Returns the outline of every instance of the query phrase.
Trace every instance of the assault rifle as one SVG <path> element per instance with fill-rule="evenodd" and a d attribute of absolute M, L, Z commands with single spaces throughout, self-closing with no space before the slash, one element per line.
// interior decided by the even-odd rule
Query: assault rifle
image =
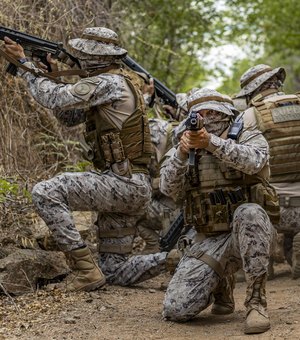
<path fill-rule="evenodd" d="M 38 60 L 45 64 L 49 72 L 51 72 L 51 66 L 47 60 L 47 54 L 50 53 L 55 58 L 62 62 L 67 64 L 71 67 L 76 66 L 81 69 L 78 59 L 67 52 L 62 43 L 57 43 L 44 39 L 2 26 L 0 26 L 0 40 L 4 40 L 5 36 L 21 45 L 24 49 L 25 55 L 34 60 Z M 122 60 L 125 65 L 136 72 L 144 73 L 149 79 L 153 78 L 155 90 L 158 97 L 166 104 L 176 108 L 178 105 L 176 99 L 176 95 L 156 78 L 152 77 L 151 74 L 140 65 L 127 55 Z M 5 71 L 16 76 L 17 68 L 14 64 L 10 63 Z"/>
<path fill-rule="evenodd" d="M 167 105 L 169 105 L 177 109 L 178 105 L 178 104 L 176 100 L 176 96 L 174 92 L 173 92 L 169 89 L 157 79 L 153 77 L 152 76 L 151 74 L 140 65 L 136 62 L 131 58 L 131 57 L 127 56 L 121 61 L 127 66 L 131 69 L 136 72 L 143 73 L 148 77 L 148 79 L 152 78 L 154 82 L 154 85 L 157 96 Z M 154 103 L 153 99 L 150 105 L 151 107 Z"/>
<path fill-rule="evenodd" d="M 197 130 L 201 130 L 204 126 L 203 118 L 196 112 L 195 111 L 191 111 L 188 116 L 185 123 L 186 129 L 186 130 L 197 131 Z M 189 165 L 191 166 L 195 166 L 195 149 L 190 149 L 189 156 Z"/>
<path fill-rule="evenodd" d="M 5 36 L 16 42 L 21 45 L 24 49 L 24 54 L 34 60 L 38 60 L 47 66 L 48 71 L 51 72 L 51 66 L 47 60 L 47 54 L 50 53 L 55 58 L 62 62 L 67 64 L 72 67 L 76 64 L 80 68 L 79 61 L 64 49 L 62 43 L 57 43 L 53 42 L 31 35 L 24 33 L 2 26 L 0 26 L 0 39 L 3 40 Z M 5 71 L 16 76 L 17 68 L 14 64 L 10 63 Z"/>
<path fill-rule="evenodd" d="M 169 252 L 172 248 L 173 249 L 182 233 L 184 229 L 184 217 L 183 212 L 180 212 L 176 219 L 173 221 L 165 235 L 160 239 L 160 245 L 159 243 L 160 249 L 161 251 L 165 251 Z"/>

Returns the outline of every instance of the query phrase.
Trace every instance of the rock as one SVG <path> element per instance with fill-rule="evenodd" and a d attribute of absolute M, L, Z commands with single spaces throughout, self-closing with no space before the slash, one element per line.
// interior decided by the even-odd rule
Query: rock
<path fill-rule="evenodd" d="M 67 324 L 76 324 L 76 320 L 74 318 L 70 317 L 65 319 L 64 318 L 64 323 Z"/>
<path fill-rule="evenodd" d="M 35 291 L 37 285 L 42 285 L 50 281 L 66 275 L 70 270 L 66 262 L 64 254 L 60 252 L 50 252 L 41 250 L 23 249 L 19 249 L 0 260 L 0 281 L 3 287 L 0 286 L 1 289 L 5 288 L 5 292 L 17 295 Z"/>

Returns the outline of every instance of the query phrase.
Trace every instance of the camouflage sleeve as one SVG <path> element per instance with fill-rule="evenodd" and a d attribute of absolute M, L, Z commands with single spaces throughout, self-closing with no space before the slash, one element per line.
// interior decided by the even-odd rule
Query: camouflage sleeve
<path fill-rule="evenodd" d="M 231 139 L 223 139 L 214 135 L 211 136 L 211 145 L 206 149 L 212 152 L 214 156 L 225 162 L 228 165 L 247 174 L 252 175 L 258 173 L 266 164 L 269 158 L 269 149 L 267 141 L 259 130 L 253 130 L 249 131 L 244 131 L 240 137 L 238 143 Z"/>
<path fill-rule="evenodd" d="M 74 84 L 67 84 L 57 83 L 45 77 L 35 75 L 29 72 L 19 71 L 19 74 L 27 83 L 29 91 L 35 100 L 44 107 L 51 109 L 58 109 L 83 108 L 110 103 L 120 97 L 115 95 L 120 93 L 122 86 L 120 77 L 115 75 L 109 75 L 105 74 L 94 77 L 82 79 Z M 26 66 L 35 69 L 37 68 L 31 63 L 26 63 Z"/>
<path fill-rule="evenodd" d="M 148 110 L 150 108 L 150 104 L 152 101 L 152 96 L 150 94 L 146 93 L 144 93 L 143 96 L 145 104 Z"/>
<path fill-rule="evenodd" d="M 53 112 L 58 121 L 62 124 L 67 126 L 68 127 L 76 126 L 77 125 L 85 122 L 86 118 L 85 110 L 83 109 L 71 109 L 63 111 L 59 110 L 53 110 Z"/>
<path fill-rule="evenodd" d="M 176 201 L 181 197 L 184 188 L 185 182 L 185 175 L 187 171 L 188 165 L 188 161 L 182 159 L 178 157 L 176 148 L 172 148 L 165 156 L 165 160 L 163 162 L 161 166 L 160 173 L 160 191 L 167 196 L 170 197 Z"/>

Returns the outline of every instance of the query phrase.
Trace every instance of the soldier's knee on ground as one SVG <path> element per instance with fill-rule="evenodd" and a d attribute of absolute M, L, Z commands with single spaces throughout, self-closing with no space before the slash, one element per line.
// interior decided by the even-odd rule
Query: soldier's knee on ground
<path fill-rule="evenodd" d="M 167 321 L 183 322 L 187 321 L 193 317 L 193 316 L 188 315 L 187 311 L 186 310 L 181 304 L 177 304 L 174 300 L 169 300 L 164 302 L 163 311 L 163 318 Z"/>
<path fill-rule="evenodd" d="M 214 299 L 212 294 L 208 297 L 208 301 L 205 299 L 202 300 L 202 304 L 200 303 L 196 304 L 191 301 L 187 301 L 184 304 L 182 300 L 176 298 L 176 296 L 172 297 L 166 293 L 166 295 L 163 306 L 163 315 L 164 319 L 168 321 L 183 322 L 187 321 L 193 318 L 198 314 L 209 306 L 210 306 Z M 180 292 L 176 291 L 176 295 L 180 294 Z"/>

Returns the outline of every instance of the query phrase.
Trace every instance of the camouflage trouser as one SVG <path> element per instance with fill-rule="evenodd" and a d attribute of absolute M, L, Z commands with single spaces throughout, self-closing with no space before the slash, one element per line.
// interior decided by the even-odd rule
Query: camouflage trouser
<path fill-rule="evenodd" d="M 143 239 L 145 243 L 145 247 L 142 252 L 151 253 L 155 252 L 159 250 L 159 238 L 165 234 L 169 228 L 171 223 L 175 220 L 180 211 L 176 206 L 175 202 L 170 198 L 162 195 L 160 196 L 155 196 L 151 201 L 147 208 L 145 215 L 138 221 L 137 225 L 137 229 L 139 236 Z"/>
<path fill-rule="evenodd" d="M 151 186 L 147 175 L 139 174 L 133 174 L 132 178 L 122 177 L 110 172 L 105 173 L 89 172 L 84 172 L 80 173 L 65 173 L 46 181 L 41 182 L 35 185 L 32 192 L 32 198 L 37 211 L 52 232 L 54 238 L 62 251 L 70 251 L 85 245 L 74 224 L 72 215 L 72 211 L 97 211 L 111 217 L 111 221 L 120 221 L 115 223 L 115 228 L 123 227 L 123 220 L 128 218 L 137 220 L 139 216 L 143 214 L 145 207 L 149 203 L 151 196 Z"/>
<path fill-rule="evenodd" d="M 280 207 L 280 221 L 278 225 L 274 225 L 275 228 L 280 232 L 281 232 L 294 235 L 300 232 L 300 207 Z"/>
<path fill-rule="evenodd" d="M 115 254 L 100 254 L 99 263 L 102 270 L 106 277 L 107 283 L 124 286 L 126 286 L 141 282 L 156 276 L 166 271 L 165 266 L 167 252 L 163 252 L 161 253 L 152 254 L 146 255 L 136 255 L 130 256 Z"/>
<path fill-rule="evenodd" d="M 101 238 L 100 243 L 99 265 L 106 276 L 107 283 L 125 286 L 140 282 L 156 276 L 165 271 L 166 252 L 147 255 L 139 255 L 119 254 L 105 253 L 101 252 L 101 245 L 107 245 L 120 246 L 121 249 L 132 245 L 134 234 L 121 237 L 109 237 Z M 127 215 L 115 214 L 116 215 L 99 213 L 97 223 L 99 230 L 99 237 L 101 237 L 101 232 L 111 230 L 122 228 L 133 228 L 136 224 L 136 217 Z"/>
<path fill-rule="evenodd" d="M 235 212 L 233 219 L 231 233 L 225 233 L 218 236 L 207 238 L 191 247 L 190 251 L 196 254 L 202 251 L 211 256 L 220 263 L 224 271 L 224 276 L 232 274 L 242 267 L 246 274 L 248 281 L 267 272 L 270 254 L 276 234 L 265 211 L 258 204 L 242 204 Z M 190 257 L 187 252 L 181 260 L 167 290 L 164 301 L 164 309 L 163 314 L 166 319 L 177 321 L 185 321 L 192 318 L 207 307 L 212 301 L 212 293 L 215 289 L 220 281 L 220 277 L 210 266 L 194 257 Z"/>
<path fill-rule="evenodd" d="M 142 227 L 160 231 L 164 234 L 169 227 L 170 223 L 176 218 L 179 213 L 179 210 L 176 205 L 172 199 L 165 196 L 158 196 L 153 198 L 147 208 L 146 213 L 143 218 L 138 222 Z"/>
<path fill-rule="evenodd" d="M 293 242 L 294 236 L 300 232 L 300 207 L 280 207 L 280 222 L 276 225 L 274 225 L 278 232 L 284 234 L 284 251 L 285 257 L 288 263 L 292 265 Z"/>

